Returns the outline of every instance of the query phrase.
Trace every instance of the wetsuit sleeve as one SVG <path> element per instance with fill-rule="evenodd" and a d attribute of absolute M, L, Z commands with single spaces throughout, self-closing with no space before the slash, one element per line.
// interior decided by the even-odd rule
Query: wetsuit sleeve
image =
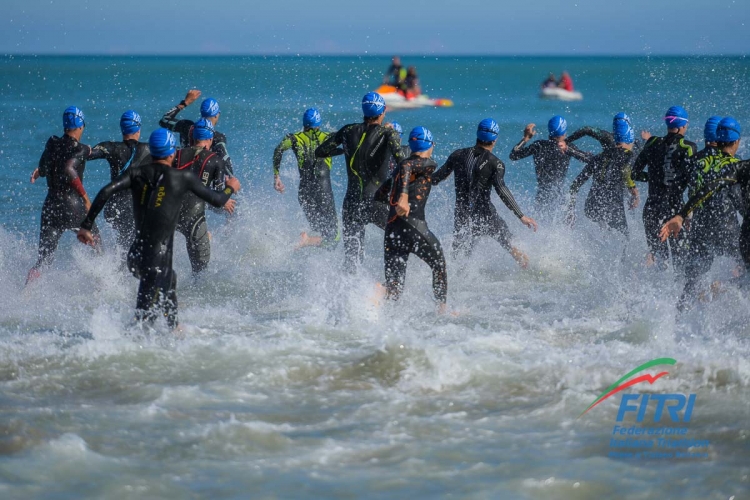
<path fill-rule="evenodd" d="M 585 126 L 581 128 L 569 136 L 566 140 L 567 143 L 573 142 L 585 136 L 593 138 L 603 146 L 601 147 L 613 147 L 615 144 L 613 136 L 607 131 L 597 128 Z"/>
<path fill-rule="evenodd" d="M 570 189 L 570 193 L 571 197 L 575 197 L 580 189 L 588 180 L 592 176 L 594 172 L 594 162 L 587 162 L 583 169 L 575 179 L 571 185 Z"/>
<path fill-rule="evenodd" d="M 325 158 L 333 156 L 337 149 L 343 142 L 344 133 L 347 127 L 344 127 L 335 133 L 328 136 L 322 144 L 315 149 L 315 157 L 320 158 Z"/>
<path fill-rule="evenodd" d="M 704 186 L 689 199 L 678 213 L 684 219 L 700 205 L 704 202 L 709 199 L 715 194 L 728 187 L 734 185 L 738 182 L 737 178 L 738 172 L 731 177 L 726 177 L 718 178 L 708 183 Z M 746 164 L 743 168 L 747 168 L 750 164 Z"/>
<path fill-rule="evenodd" d="M 83 198 L 87 195 L 85 190 L 83 187 L 82 182 L 77 172 L 76 167 L 82 160 L 77 156 L 68 160 L 65 164 L 63 171 L 64 174 L 69 183 L 78 194 Z"/>
<path fill-rule="evenodd" d="M 182 109 L 178 104 L 166 112 L 161 119 L 159 123 L 160 127 L 166 128 L 170 130 L 178 133 L 182 136 L 186 136 L 190 133 L 190 128 L 194 123 L 190 120 L 178 120 L 176 116 Z"/>
<path fill-rule="evenodd" d="M 409 182 L 412 172 L 412 168 L 413 166 L 412 161 L 407 161 L 400 164 L 400 175 L 401 179 L 400 183 L 393 187 L 399 191 L 399 194 L 408 194 L 409 190 Z"/>
<path fill-rule="evenodd" d="M 92 160 L 96 160 L 108 158 L 110 154 L 108 147 L 110 143 L 106 142 L 98 144 L 93 148 L 88 156 L 87 160 L 91 161 Z"/>
<path fill-rule="evenodd" d="M 115 193 L 130 188 L 134 172 L 138 170 L 137 167 L 129 169 L 123 174 L 116 179 L 105 186 L 101 189 L 95 198 L 84 220 L 80 226 L 82 229 L 91 230 L 94 221 L 109 199 Z"/>
<path fill-rule="evenodd" d="M 496 192 L 508 209 L 510 210 L 520 219 L 524 217 L 523 213 L 512 194 L 504 182 L 505 165 L 500 161 L 493 176 L 493 184 Z"/>
<path fill-rule="evenodd" d="M 575 146 L 571 144 L 567 148 L 566 154 L 571 157 L 585 163 L 589 162 L 593 159 L 594 155 L 588 152 L 585 152 L 579 149 Z"/>
<path fill-rule="evenodd" d="M 449 177 L 453 172 L 455 168 L 456 162 L 455 158 L 455 154 L 451 154 L 445 164 L 440 167 L 432 176 L 431 182 L 434 186 L 438 184 Z"/>
<path fill-rule="evenodd" d="M 228 201 L 234 192 L 232 188 L 227 186 L 223 191 L 215 191 L 203 185 L 203 184 L 197 176 L 189 174 L 185 176 L 188 189 L 201 199 L 206 202 L 215 207 L 221 207 Z"/>
<path fill-rule="evenodd" d="M 274 175 L 278 175 L 281 162 L 284 152 L 288 150 L 292 147 L 292 143 L 291 136 L 287 135 L 278 145 L 275 149 L 273 153 L 273 171 Z"/>
<path fill-rule="evenodd" d="M 524 142 L 522 139 L 513 149 L 510 154 L 510 160 L 515 161 L 525 158 L 532 155 L 536 154 L 538 149 L 538 142 L 535 142 L 529 145 L 524 147 Z"/>
<path fill-rule="evenodd" d="M 211 149 L 220 156 L 224 163 L 224 170 L 226 174 L 232 177 L 234 176 L 233 170 L 233 166 L 231 158 L 227 150 L 227 146 L 226 144 L 227 140 L 225 135 L 221 133 L 216 133 L 214 138 L 214 142 Z"/>
<path fill-rule="evenodd" d="M 391 154 L 396 160 L 398 163 L 406 159 L 406 157 L 401 147 L 400 138 L 395 130 L 391 129 L 387 129 L 388 139 L 388 143 Z"/>
<path fill-rule="evenodd" d="M 650 159 L 650 146 L 654 144 L 656 138 L 650 138 L 638 155 L 633 165 L 631 174 L 632 180 L 640 182 L 648 182 L 648 176 L 643 170 L 648 166 Z"/>

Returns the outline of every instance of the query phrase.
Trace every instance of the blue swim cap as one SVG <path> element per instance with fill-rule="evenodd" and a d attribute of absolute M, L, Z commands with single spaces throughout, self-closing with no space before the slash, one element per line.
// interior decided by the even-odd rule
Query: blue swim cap
<path fill-rule="evenodd" d="M 382 115 L 385 111 L 385 102 L 382 96 L 375 92 L 369 92 L 362 98 L 362 109 L 365 117 L 376 117 Z"/>
<path fill-rule="evenodd" d="M 319 112 L 316 108 L 311 108 L 306 110 L 303 116 L 303 126 L 305 127 L 316 128 L 320 126 L 322 122 L 321 116 Z"/>
<path fill-rule="evenodd" d="M 129 135 L 137 133 L 141 128 L 141 119 L 140 115 L 136 112 L 132 110 L 128 110 L 121 116 L 120 123 L 121 131 L 123 135 Z"/>
<path fill-rule="evenodd" d="M 165 128 L 159 128 L 152 132 L 149 138 L 149 146 L 152 157 L 159 159 L 168 157 L 176 152 L 175 146 L 176 142 L 173 133 Z"/>
<path fill-rule="evenodd" d="M 688 115 L 687 111 L 683 108 L 679 106 L 671 106 L 667 111 L 664 119 L 666 124 L 668 128 L 680 128 L 688 124 Z"/>
<path fill-rule="evenodd" d="M 711 116 L 706 122 L 704 129 L 704 138 L 706 142 L 716 142 L 717 140 L 716 130 L 719 123 L 723 118 L 720 116 Z"/>
<path fill-rule="evenodd" d="M 613 123 L 613 133 L 615 142 L 630 144 L 634 142 L 634 131 L 629 117 L 625 112 L 620 112 L 614 116 Z"/>
<path fill-rule="evenodd" d="M 733 117 L 729 116 L 722 119 L 719 123 L 716 130 L 717 142 L 730 143 L 739 140 L 741 136 L 741 126 Z"/>
<path fill-rule="evenodd" d="M 202 117 L 207 118 L 213 117 L 219 114 L 220 110 L 218 102 L 212 98 L 208 98 L 203 101 L 201 105 L 200 112 Z"/>
<path fill-rule="evenodd" d="M 64 111 L 63 116 L 63 126 L 65 130 L 71 130 L 80 128 L 85 126 L 85 120 L 83 112 L 78 108 L 74 106 L 70 106 Z"/>
<path fill-rule="evenodd" d="M 479 123 L 477 130 L 477 139 L 482 142 L 492 142 L 496 140 L 499 134 L 499 126 L 494 120 L 490 118 L 486 118 Z"/>
<path fill-rule="evenodd" d="M 214 136 L 214 129 L 213 125 L 210 121 L 205 118 L 201 118 L 193 125 L 192 130 L 192 138 L 197 141 L 204 140 L 212 139 Z"/>
<path fill-rule="evenodd" d="M 409 146 L 412 152 L 422 152 L 427 150 L 434 145 L 433 137 L 430 131 L 424 127 L 416 127 L 409 133 Z"/>
<path fill-rule="evenodd" d="M 548 129 L 550 138 L 560 137 L 566 134 L 567 128 L 567 122 L 562 116 L 556 115 L 551 118 L 548 123 Z"/>
<path fill-rule="evenodd" d="M 391 126 L 399 135 L 399 137 L 402 137 L 403 133 L 403 129 L 402 127 L 399 123 L 395 122 L 391 122 Z"/>

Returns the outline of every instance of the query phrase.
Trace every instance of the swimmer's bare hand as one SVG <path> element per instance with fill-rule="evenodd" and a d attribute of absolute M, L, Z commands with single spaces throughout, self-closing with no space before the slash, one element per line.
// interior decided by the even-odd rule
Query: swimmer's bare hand
<path fill-rule="evenodd" d="M 94 247 L 95 245 L 95 239 L 91 231 L 81 228 L 77 234 L 77 239 L 82 243 Z"/>
<path fill-rule="evenodd" d="M 531 139 L 537 133 L 535 129 L 535 124 L 533 123 L 529 123 L 525 128 L 523 133 L 524 135 L 524 141 L 527 141 Z"/>
<path fill-rule="evenodd" d="M 32 173 L 30 178 L 30 182 L 33 184 L 40 176 L 40 173 L 38 168 L 36 168 Z"/>
<path fill-rule="evenodd" d="M 648 141 L 652 136 L 653 135 L 649 132 L 645 130 L 642 130 L 640 134 L 642 139 L 645 141 Z"/>
<path fill-rule="evenodd" d="M 400 196 L 395 208 L 398 216 L 403 217 L 408 217 L 410 210 L 410 206 L 408 200 L 408 194 L 403 192 Z"/>
<path fill-rule="evenodd" d="M 234 214 L 236 205 L 236 200 L 232 199 L 229 199 L 222 208 L 231 215 Z"/>
<path fill-rule="evenodd" d="M 634 187 L 629 189 L 630 195 L 631 195 L 629 205 L 629 210 L 633 210 L 639 206 L 639 201 L 640 201 L 638 188 Z"/>
<path fill-rule="evenodd" d="M 236 177 L 232 177 L 226 176 L 225 178 L 225 182 L 226 186 L 232 188 L 235 193 L 240 191 L 241 187 L 241 185 L 239 181 Z"/>
<path fill-rule="evenodd" d="M 197 100 L 201 95 L 201 91 L 197 89 L 192 89 L 190 90 L 189 90 L 184 99 L 186 106 L 188 106 Z"/>
<path fill-rule="evenodd" d="M 538 227 L 538 226 L 537 222 L 533 219 L 527 216 L 523 216 L 520 220 L 525 226 L 531 228 L 535 232 L 537 231 Z"/>
<path fill-rule="evenodd" d="M 659 233 L 659 237 L 662 242 L 665 242 L 669 236 L 677 237 L 682 229 L 684 220 L 682 216 L 677 215 L 671 219 L 664 224 L 661 229 Z"/>
<path fill-rule="evenodd" d="M 279 175 L 275 175 L 274 178 L 274 189 L 278 192 L 282 194 L 284 193 L 285 189 L 285 187 Z"/>

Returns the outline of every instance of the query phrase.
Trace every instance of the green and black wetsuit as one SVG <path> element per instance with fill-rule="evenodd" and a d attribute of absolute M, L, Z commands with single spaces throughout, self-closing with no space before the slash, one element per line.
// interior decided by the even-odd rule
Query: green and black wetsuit
<path fill-rule="evenodd" d="M 436 301 L 445 304 L 447 297 L 447 275 L 445 259 L 440 242 L 429 229 L 425 220 L 425 208 L 431 189 L 431 176 L 438 165 L 431 159 L 412 155 L 398 165 L 393 178 L 393 187 L 390 198 L 389 220 L 385 228 L 384 243 L 384 255 L 386 286 L 388 297 L 395 300 L 400 296 L 404 285 L 408 258 L 411 253 L 416 255 L 431 267 L 433 276 L 433 291 Z M 409 217 L 401 217 L 397 215 L 395 206 L 402 193 L 408 193 L 410 209 Z"/>
<path fill-rule="evenodd" d="M 223 206 L 234 191 L 227 186 L 223 191 L 215 191 L 208 188 L 189 170 L 180 171 L 159 163 L 150 163 L 127 169 L 125 173 L 104 187 L 96 197 L 81 227 L 90 230 L 94 225 L 94 220 L 111 196 L 120 191 L 130 190 L 133 203 L 136 236 L 128 254 L 128 267 L 140 281 L 137 298 L 137 318 L 153 321 L 159 308 L 163 308 L 169 325 L 173 328 L 177 326 L 176 274 L 172 268 L 173 242 L 174 234 L 186 195 L 193 195 L 217 208 Z"/>
<path fill-rule="evenodd" d="M 198 273 L 205 269 L 209 264 L 211 252 L 210 241 L 205 214 L 205 202 L 191 193 L 187 193 L 184 198 L 177 227 L 177 231 L 185 236 L 187 251 L 193 272 Z M 173 164 L 177 170 L 184 170 L 192 173 L 206 186 L 213 190 L 220 191 L 224 190 L 224 179 L 227 174 L 226 165 L 220 157 L 212 150 L 207 150 L 201 147 L 194 146 L 178 150 Z"/>
<path fill-rule="evenodd" d="M 562 202 L 563 186 L 572 157 L 580 161 L 586 161 L 588 156 L 573 145 L 569 145 L 564 153 L 561 149 L 556 140 L 546 139 L 540 139 L 525 147 L 523 139 L 514 147 L 509 157 L 514 162 L 532 155 L 538 184 L 535 201 L 535 207 L 540 216 L 550 218 L 559 209 Z"/>
<path fill-rule="evenodd" d="M 713 193 L 695 205 L 687 238 L 689 243 L 686 264 L 686 284 L 678 306 L 681 310 L 687 307 L 696 294 L 701 277 L 709 271 L 715 256 L 723 255 L 740 260 L 740 226 L 737 214 L 742 205 L 742 195 L 739 186 L 735 185 Z M 698 161 L 696 171 L 690 187 L 691 195 L 701 192 L 705 186 L 717 185 L 717 181 L 735 177 L 737 166 L 740 160 L 724 152 L 717 150 L 715 154 L 704 156 Z"/>
<path fill-rule="evenodd" d="M 685 140 L 681 134 L 671 133 L 664 137 L 651 137 L 635 160 L 632 171 L 633 181 L 648 182 L 648 196 L 643 208 L 643 219 L 646 238 L 650 251 L 655 258 L 664 262 L 668 259 L 668 246 L 666 242 L 662 243 L 659 238 L 659 231 L 664 222 L 675 216 L 683 203 L 683 196 L 688 186 L 690 176 L 693 171 L 697 146 L 692 142 Z M 679 268 L 684 268 L 685 239 L 682 233 L 671 247 L 675 265 Z M 643 172 L 648 166 L 648 173 Z"/>
<path fill-rule="evenodd" d="M 389 158 L 394 157 L 398 162 L 404 159 L 398 134 L 395 130 L 375 123 L 359 123 L 345 126 L 335 133 L 328 136 L 322 145 L 316 149 L 315 154 L 319 159 L 329 157 L 342 145 L 347 165 L 347 191 L 343 202 L 342 213 L 345 256 L 345 271 L 354 272 L 363 259 L 365 227 L 369 222 L 383 229 L 388 219 L 388 204 L 374 200 L 375 195 L 389 176 Z"/>
<path fill-rule="evenodd" d="M 278 175 L 283 152 L 292 149 L 297 159 L 300 178 L 298 194 L 298 201 L 313 231 L 320 234 L 323 239 L 323 246 L 331 250 L 336 247 L 340 239 L 338 221 L 332 189 L 330 175 L 332 164 L 331 156 L 343 154 L 343 149 L 338 148 L 327 158 L 318 158 L 314 155 L 316 150 L 329 135 L 316 128 L 312 128 L 296 133 L 287 135 L 275 149 L 273 155 L 273 166 L 274 174 Z"/>
<path fill-rule="evenodd" d="M 194 125 L 194 121 L 187 119 L 177 119 L 177 115 L 183 108 L 177 105 L 165 113 L 159 123 L 160 127 L 166 128 L 179 134 L 181 147 L 185 148 L 192 144 L 192 129 Z M 214 131 L 213 141 L 210 149 L 218 155 L 220 159 L 224 161 L 226 171 L 228 175 L 234 176 L 232 160 L 227 150 L 227 140 L 225 134 L 218 131 Z"/>
<path fill-rule="evenodd" d="M 571 206 L 574 210 L 576 196 L 581 187 L 587 182 L 589 178 L 593 178 L 591 187 L 585 202 L 584 211 L 586 217 L 593 221 L 609 228 L 620 232 L 627 237 L 629 233 L 624 205 L 624 189 L 635 188 L 635 183 L 631 177 L 631 168 L 637 154 L 616 144 L 614 137 L 610 132 L 601 129 L 589 127 L 584 127 L 573 133 L 568 139 L 571 142 L 585 136 L 593 138 L 601 144 L 603 151 L 596 155 L 589 155 L 584 168 L 574 181 L 570 187 Z"/>
<path fill-rule="evenodd" d="M 150 161 L 150 153 L 148 144 L 139 142 L 133 138 L 128 140 L 116 142 L 112 141 L 102 142 L 96 145 L 89 155 L 88 160 L 106 159 L 110 167 L 110 176 L 113 181 L 125 172 L 128 168 L 137 166 L 146 161 Z M 135 228 L 133 217 L 131 194 L 125 190 L 114 195 L 104 208 L 105 219 L 112 225 L 116 232 L 118 245 L 123 248 L 129 248 L 133 240 Z"/>
<path fill-rule="evenodd" d="M 85 191 L 82 185 L 86 161 L 91 151 L 90 147 L 79 142 L 68 135 L 61 137 L 53 136 L 48 140 L 38 165 L 39 175 L 46 178 L 48 190 L 42 209 L 40 235 L 37 261 L 34 266 L 34 270 L 51 263 L 60 239 L 66 230 L 77 230 L 86 213 L 84 199 Z M 92 231 L 98 238 L 99 232 L 97 226 L 93 226 Z"/>
<path fill-rule="evenodd" d="M 446 162 L 432 177 L 432 184 L 439 184 L 454 172 L 455 195 L 453 251 L 470 251 L 477 236 L 488 236 L 494 238 L 505 248 L 510 250 L 512 235 L 505 222 L 498 214 L 490 199 L 491 189 L 494 188 L 503 202 L 519 219 L 524 216 L 517 202 L 504 182 L 505 166 L 493 153 L 479 146 L 475 146 L 454 151 Z"/>

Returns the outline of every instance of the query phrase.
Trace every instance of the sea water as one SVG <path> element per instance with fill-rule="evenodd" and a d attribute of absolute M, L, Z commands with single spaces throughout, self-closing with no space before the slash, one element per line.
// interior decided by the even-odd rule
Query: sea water
<path fill-rule="evenodd" d="M 0 498 L 434 498 L 744 498 L 750 490 L 750 361 L 748 291 L 730 283 L 711 301 L 678 318 L 674 306 L 683 282 L 671 269 L 660 273 L 644 266 L 646 247 L 640 208 L 628 213 L 631 240 L 601 230 L 580 214 L 573 230 L 554 220 L 542 221 L 536 234 L 521 225 L 496 197 L 495 204 L 532 264 L 524 272 L 495 241 L 481 241 L 470 258 L 448 258 L 450 315 L 436 316 L 428 267 L 412 256 L 404 293 L 398 304 L 379 304 L 373 285 L 383 279 L 382 231 L 368 226 L 364 267 L 356 277 L 342 275 L 343 249 L 294 251 L 299 232 L 309 229 L 296 199 L 297 165 L 289 152 L 282 163 L 283 195 L 273 191 L 272 150 L 285 134 L 299 130 L 304 109 L 317 106 L 327 132 L 361 119 L 360 98 L 378 86 L 389 61 L 386 57 L 2 57 L 0 64 Z M 235 217 L 208 214 L 213 237 L 211 264 L 201 277 L 192 278 L 182 236 L 175 243 L 182 336 L 173 336 L 162 323 L 149 330 L 131 324 L 137 283 L 123 268 L 112 229 L 99 217 L 107 252 L 99 257 L 68 234 L 62 240 L 53 265 L 32 285 L 24 289 L 25 274 L 35 261 L 44 182 L 28 183 L 48 136 L 61 133 L 61 112 L 73 104 L 86 114 L 85 144 L 119 139 L 119 114 L 132 108 L 142 115 L 144 138 L 158 126 L 159 118 L 193 87 L 220 101 L 222 115 L 217 128 L 226 134 L 236 174 L 243 183 Z M 456 106 L 387 113 L 407 131 L 420 124 L 432 129 L 439 164 L 455 149 L 473 144 L 477 122 L 491 116 L 501 125 L 495 153 L 507 163 L 506 183 L 531 217 L 536 184 L 532 160 L 509 162 L 508 155 L 527 123 L 536 123 L 542 138 L 551 115 L 564 114 L 571 130 L 587 125 L 609 128 L 614 113 L 627 111 L 637 129 L 663 134 L 666 108 L 682 104 L 691 114 L 687 138 L 702 144 L 702 124 L 709 115 L 731 115 L 750 128 L 750 63 L 744 58 L 503 58 L 405 57 L 404 63 L 417 66 L 425 93 L 454 100 Z M 654 368 L 669 375 L 626 392 L 696 394 L 688 437 L 709 442 L 697 458 L 665 457 L 660 448 L 630 459 L 610 443 L 621 398 L 616 395 L 578 418 L 603 390 L 638 365 L 665 356 L 678 364 Z M 447 250 L 451 244 L 453 189 L 451 180 L 432 190 L 426 219 Z M 540 100 L 537 87 L 549 72 L 569 71 L 585 100 L 571 103 Z M 101 161 L 87 163 L 85 186 L 91 197 L 108 181 L 108 165 Z M 346 185 L 345 164 L 335 157 L 332 176 L 338 208 Z M 728 281 L 734 262 L 719 258 L 707 278 Z M 596 153 L 598 144 L 585 138 L 579 147 Z M 197 119 L 198 103 L 179 116 Z M 570 182 L 583 166 L 573 161 L 568 177 Z M 623 423 L 636 425 L 634 413 Z"/>

